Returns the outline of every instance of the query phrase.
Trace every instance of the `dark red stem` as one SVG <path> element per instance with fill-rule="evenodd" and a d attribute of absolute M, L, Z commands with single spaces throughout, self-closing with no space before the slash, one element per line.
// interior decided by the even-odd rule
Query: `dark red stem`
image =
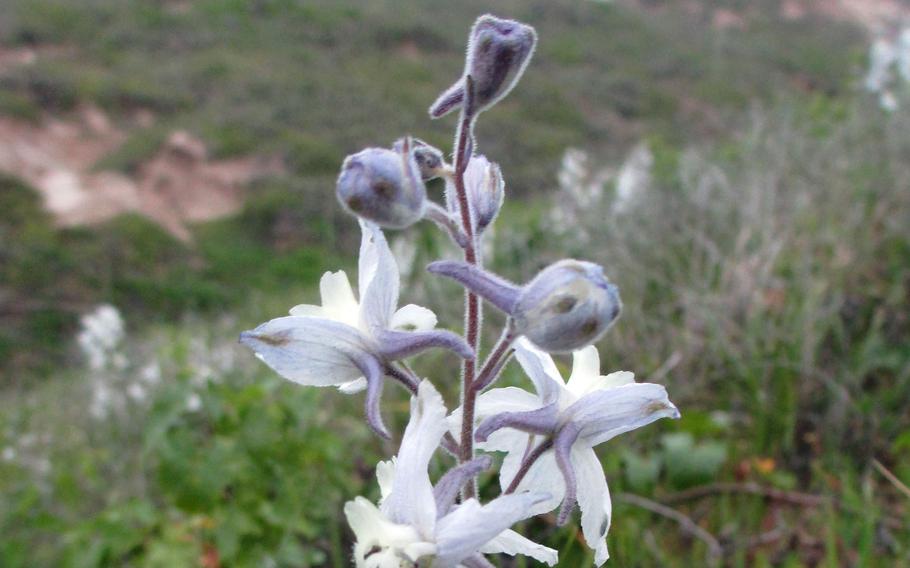
<path fill-rule="evenodd" d="M 525 458 L 515 476 L 508 487 L 503 493 L 504 495 L 514 493 L 522 480 L 527 474 L 535 462 L 548 450 L 554 445 L 551 437 L 540 444 L 529 454 Z"/>

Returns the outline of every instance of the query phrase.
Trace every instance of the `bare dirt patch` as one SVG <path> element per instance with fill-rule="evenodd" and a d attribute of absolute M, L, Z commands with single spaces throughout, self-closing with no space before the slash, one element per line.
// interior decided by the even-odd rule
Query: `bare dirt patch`
<path fill-rule="evenodd" d="M 112 124 L 104 112 L 87 104 L 65 118 L 47 117 L 37 124 L 0 116 L 0 170 L 24 180 L 40 192 L 47 209 L 61 226 L 99 223 L 122 213 L 131 212 L 146 216 L 180 239 L 190 240 L 187 223 L 209 220 L 232 214 L 242 206 L 246 185 L 256 178 L 280 173 L 283 169 L 279 160 L 259 157 L 248 157 L 225 160 L 211 160 L 203 142 L 185 131 L 174 131 L 156 154 L 137 168 L 134 175 L 93 169 L 101 158 L 118 148 L 126 140 L 126 133 Z"/>

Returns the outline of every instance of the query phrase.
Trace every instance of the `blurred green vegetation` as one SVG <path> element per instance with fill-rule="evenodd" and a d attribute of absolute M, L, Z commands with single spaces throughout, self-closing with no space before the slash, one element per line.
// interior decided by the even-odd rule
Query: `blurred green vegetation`
<path fill-rule="evenodd" d="M 533 23 L 540 33 L 540 49 L 519 88 L 479 122 L 480 150 L 502 164 L 510 199 L 498 227 L 493 265 L 520 281 L 552 259 L 573 254 L 602 262 L 622 289 L 627 313 L 601 346 L 605 364 L 666 383 L 684 418 L 622 437 L 600 449 L 615 499 L 610 548 L 617 566 L 701 566 L 709 550 L 672 521 L 621 500 L 623 491 L 660 500 L 723 480 L 828 497 L 827 506 L 793 506 L 747 493 L 723 493 L 673 505 L 719 538 L 730 566 L 910 566 L 910 504 L 871 465 L 876 458 L 903 481 L 910 478 L 910 361 L 907 307 L 910 302 L 910 210 L 906 111 L 886 119 L 852 91 L 866 42 L 856 28 L 826 20 L 780 21 L 777 0 L 752 1 L 745 29 L 719 29 L 673 2 L 644 2 L 645 8 L 598 2 L 376 2 L 65 0 L 7 0 L 0 23 L 0 45 L 74 47 L 0 76 L 0 114 L 34 121 L 92 100 L 126 125 L 139 108 L 155 112 L 156 125 L 138 130 L 96 167 L 132 173 L 178 127 L 200 135 L 216 157 L 276 152 L 285 158 L 289 174 L 254 185 L 242 214 L 193 227 L 193 244 L 180 243 L 149 221 L 130 215 L 92 228 L 56 228 L 31 189 L 9 176 L 0 178 L 0 444 L 17 455 L 0 459 L 0 566 L 345 566 L 351 539 L 341 515 L 342 503 L 356 495 L 379 496 L 372 467 L 394 449 L 380 444 L 361 423 L 361 398 L 286 384 L 233 344 L 236 333 L 317 295 L 315 284 L 324 270 L 352 269 L 358 235 L 330 195 L 343 155 L 409 133 L 448 149 L 452 121 L 429 122 L 424 109 L 461 71 L 465 33 L 476 15 L 490 10 Z M 591 236 L 555 235 L 550 216 L 559 161 L 567 146 L 582 147 L 610 163 L 643 138 L 654 152 L 654 187 L 646 206 L 610 218 L 608 200 L 577 223 Z M 79 316 L 101 301 L 117 305 L 128 322 L 127 368 L 86 371 L 72 346 Z M 445 251 L 445 240 L 422 226 L 411 233 L 419 251 L 407 300 L 426 300 L 448 327 L 457 327 L 457 289 L 421 275 L 421 262 Z M 103 421 L 88 415 L 91 381 L 103 378 L 124 393 L 149 362 L 161 365 L 161 386 Z M 561 552 L 562 566 L 584 566 L 592 560 L 575 528 L 558 529 L 546 517 L 526 523 L 528 532 Z M 408 406 L 400 389 L 388 387 L 383 410 L 399 432 Z M 415 362 L 419 372 L 434 373 L 445 355 Z M 705 0 L 707 7 L 743 9 L 746 1 Z M 228 370 L 200 370 L 236 355 Z M 526 385 L 513 365 L 503 381 Z M 484 477 L 484 493 L 496 495 L 495 479 Z M 439 385 L 454 402 L 455 385 Z"/>

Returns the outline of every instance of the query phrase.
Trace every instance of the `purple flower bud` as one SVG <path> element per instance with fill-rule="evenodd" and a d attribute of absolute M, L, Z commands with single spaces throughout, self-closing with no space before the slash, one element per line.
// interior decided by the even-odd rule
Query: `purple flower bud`
<path fill-rule="evenodd" d="M 601 267 L 593 263 L 568 259 L 553 264 L 543 270 L 526 285 L 519 287 L 489 272 L 463 262 L 453 261 L 436 261 L 427 266 L 429 272 L 450 277 L 512 317 L 515 332 L 526 337 L 539 348 L 547 352 L 558 353 L 579 349 L 599 339 L 621 313 L 621 303 L 617 287 L 606 278 Z"/>
<path fill-rule="evenodd" d="M 396 150 L 368 148 L 345 159 L 337 183 L 336 191 L 339 200 L 344 207 L 354 214 L 388 228 L 404 228 L 420 220 L 423 216 L 426 203 L 426 191 L 417 162 L 411 149 L 411 140 L 405 138 Z"/>
<path fill-rule="evenodd" d="M 598 340 L 618 317 L 622 308 L 618 288 L 606 278 L 601 267 L 593 263 L 568 259 L 554 263 L 542 271 L 522 289 L 512 313 L 516 329 L 544 351 L 558 353 L 579 349 Z"/>
<path fill-rule="evenodd" d="M 477 20 L 472 28 L 469 38 L 465 71 L 464 75 L 473 78 L 475 101 L 473 114 L 478 114 L 491 106 L 508 94 L 520 78 L 529 62 L 537 41 L 536 32 L 532 27 L 516 21 L 501 19 L 491 15 L 484 15 Z M 431 117 L 438 118 L 463 105 L 465 100 L 465 78 L 463 77 L 440 96 L 430 109 Z"/>
<path fill-rule="evenodd" d="M 440 177 L 444 172 L 447 165 L 442 151 L 417 138 L 411 140 L 411 151 L 419 169 L 422 180 L 427 181 Z M 401 151 L 408 139 L 403 138 L 396 141 L 392 148 L 397 151 Z"/>

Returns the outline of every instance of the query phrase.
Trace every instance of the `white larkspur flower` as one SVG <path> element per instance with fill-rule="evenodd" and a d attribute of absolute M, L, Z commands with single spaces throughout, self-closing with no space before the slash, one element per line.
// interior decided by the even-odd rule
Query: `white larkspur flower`
<path fill-rule="evenodd" d="M 409 357 L 431 347 L 447 348 L 466 358 L 473 358 L 473 352 L 460 336 L 448 331 L 435 330 L 436 316 L 428 309 L 411 304 L 396 310 L 399 292 L 399 272 L 382 231 L 374 224 L 361 220 L 362 238 L 358 271 L 360 302 L 356 298 L 344 271 L 323 274 L 320 284 L 322 305 L 299 305 L 291 309 L 289 316 L 274 319 L 241 334 L 241 342 L 254 350 L 257 356 L 282 376 L 298 384 L 314 386 L 336 386 L 344 393 L 354 393 L 366 389 L 366 410 L 370 425 L 380 436 L 389 437 L 378 410 L 384 376 L 391 361 Z"/>
<path fill-rule="evenodd" d="M 559 518 L 560 523 L 567 521 L 577 501 L 580 508 L 582 529 L 586 540 L 595 552 L 595 563 L 600 566 L 609 558 L 606 541 L 611 519 L 612 506 L 605 476 L 593 448 L 622 433 L 644 426 L 664 417 L 679 418 L 679 411 L 669 400 L 664 386 L 648 383 L 635 383 L 632 372 L 620 371 L 601 377 L 599 355 L 594 346 L 575 351 L 572 373 L 567 384 L 562 378 L 551 357 L 523 338 L 516 343 L 516 358 L 535 385 L 536 395 L 515 387 L 493 389 L 479 396 L 475 415 L 480 424 L 476 431 L 477 447 L 485 451 L 507 451 L 500 474 L 500 481 L 503 491 L 510 486 L 527 454 L 541 442 L 548 448 L 537 460 L 516 488 L 520 491 L 541 491 L 551 494 L 551 499 L 535 506 L 535 514 L 546 513 L 563 503 Z M 457 409 L 449 423 L 453 430 L 460 431 L 461 413 Z"/>
<path fill-rule="evenodd" d="M 434 488 L 428 474 L 429 462 L 447 428 L 446 411 L 441 396 L 428 380 L 419 385 L 418 395 L 411 400 L 411 418 L 405 431 L 397 457 L 377 465 L 377 476 L 382 494 L 379 508 L 361 496 L 347 503 L 344 510 L 355 536 L 354 557 L 357 568 L 390 568 L 415 567 L 419 562 L 431 559 L 433 568 L 488 566 L 482 555 L 490 553 L 525 554 L 551 566 L 557 563 L 557 551 L 536 544 L 508 529 L 511 525 L 528 517 L 534 505 L 549 498 L 547 494 L 525 493 L 502 496 L 484 505 L 473 499 L 455 505 L 456 496 L 466 481 L 490 466 L 491 460 L 486 456 L 456 467 L 441 478 Z"/>

